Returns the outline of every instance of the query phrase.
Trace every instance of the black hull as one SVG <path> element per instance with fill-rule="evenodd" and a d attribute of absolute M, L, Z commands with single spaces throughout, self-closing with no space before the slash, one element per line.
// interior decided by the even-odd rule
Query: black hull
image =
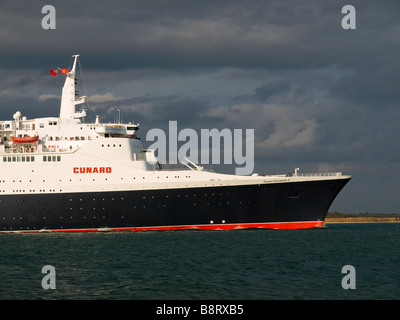
<path fill-rule="evenodd" d="M 237 186 L 131 191 L 120 191 L 76 193 L 32 194 L 0 195 L 0 232 L 7 232 L 68 231 L 103 230 L 163 230 L 189 228 L 212 229 L 230 229 L 244 227 L 298 228 L 322 226 L 327 212 L 334 199 L 349 179 Z"/>

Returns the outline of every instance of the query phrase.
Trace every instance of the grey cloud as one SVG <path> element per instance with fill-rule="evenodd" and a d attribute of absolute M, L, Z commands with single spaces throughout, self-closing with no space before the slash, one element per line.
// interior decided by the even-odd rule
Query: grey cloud
<path fill-rule="evenodd" d="M 239 95 L 233 99 L 238 102 L 252 101 L 265 102 L 270 98 L 274 96 L 278 96 L 287 93 L 290 88 L 290 84 L 284 81 L 280 80 L 275 80 L 277 81 L 272 81 L 262 85 L 262 86 L 255 88 L 253 94 Z"/>

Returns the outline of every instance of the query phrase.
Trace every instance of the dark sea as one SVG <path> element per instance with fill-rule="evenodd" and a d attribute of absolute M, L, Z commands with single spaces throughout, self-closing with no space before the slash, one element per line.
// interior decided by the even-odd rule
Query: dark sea
<path fill-rule="evenodd" d="M 372 224 L 328 224 L 325 228 L 308 230 L 267 230 L 199 231 L 193 230 L 179 231 L 55 233 L 21 234 L 0 234 L 0 299 L 21 299 L 34 300 L 63 299 L 86 300 L 91 299 L 199 300 L 216 300 L 323 299 L 400 299 L 400 223 Z M 342 268 L 347 265 L 353 266 L 352 280 L 355 288 L 344 289 L 341 282 L 349 273 L 342 273 Z M 53 277 L 55 288 L 44 289 L 41 282 L 50 283 L 49 276 Z M 53 266 L 54 273 L 42 273 L 42 268 L 47 265 Z"/>

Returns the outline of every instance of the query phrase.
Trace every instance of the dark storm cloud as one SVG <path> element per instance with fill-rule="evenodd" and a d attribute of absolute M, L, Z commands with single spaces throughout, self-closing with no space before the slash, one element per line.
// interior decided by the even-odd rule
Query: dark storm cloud
<path fill-rule="evenodd" d="M 397 121 L 400 117 L 400 64 L 398 60 L 400 49 L 400 2 L 396 0 L 330 1 L 295 0 L 287 1 L 247 0 L 180 1 L 176 0 L 116 1 L 19 1 L 1 0 L 0 5 L 0 116 L 9 120 L 17 109 L 29 117 L 57 115 L 63 79 L 48 76 L 48 69 L 67 66 L 73 53 L 80 53 L 86 86 L 82 92 L 88 96 L 88 115 L 102 114 L 102 121 L 114 121 L 118 107 L 125 121 L 141 122 L 142 138 L 148 128 L 167 128 L 169 120 L 177 120 L 179 128 L 253 128 L 255 132 L 256 172 L 278 173 L 300 165 L 301 170 L 336 170 L 350 172 L 356 176 L 347 188 L 351 196 L 340 203 L 351 211 L 374 210 L 395 211 L 399 203 L 385 207 L 385 198 L 365 199 L 364 193 L 373 194 L 376 177 L 381 181 L 375 188 L 393 190 L 395 180 L 393 174 L 399 179 L 400 138 Z M 357 16 L 357 30 L 345 30 L 341 28 L 342 7 L 348 4 L 355 5 Z M 50 3 L 56 8 L 57 30 L 43 30 L 41 8 Z M 365 193 L 363 188 L 367 183 L 371 186 Z"/>
<path fill-rule="evenodd" d="M 183 125 L 201 128 L 199 122 L 202 114 L 210 108 L 209 102 L 193 98 L 175 95 L 152 97 L 126 98 L 111 97 L 107 95 L 102 95 L 87 97 L 90 104 L 94 106 L 93 113 L 107 115 L 106 121 L 111 121 L 115 115 L 116 110 L 120 109 L 124 118 L 128 121 L 139 120 L 145 124 L 149 129 L 149 124 L 153 127 L 168 127 L 168 120 L 184 120 Z M 96 103 L 92 101 L 98 99 Z"/>
<path fill-rule="evenodd" d="M 161 67 L 166 68 L 211 67 L 231 66 L 240 67 L 257 67 L 277 69 L 299 67 L 317 68 L 340 62 L 339 57 L 345 58 L 346 54 L 342 51 L 347 42 L 340 27 L 341 11 L 340 0 L 334 4 L 329 2 L 301 1 L 280 2 L 271 1 L 105 1 L 100 5 L 94 1 L 57 1 L 53 3 L 57 11 L 57 30 L 43 30 L 40 25 L 43 16 L 40 12 L 42 2 L 27 2 L 25 7 L 6 0 L 2 5 L 1 22 L 2 28 L 1 39 L 4 46 L 1 54 L 3 65 L 11 64 L 15 67 L 26 67 L 28 61 L 20 57 L 29 56 L 35 64 L 39 59 L 48 60 L 72 50 L 91 55 L 88 66 L 114 69 L 121 68 Z"/>

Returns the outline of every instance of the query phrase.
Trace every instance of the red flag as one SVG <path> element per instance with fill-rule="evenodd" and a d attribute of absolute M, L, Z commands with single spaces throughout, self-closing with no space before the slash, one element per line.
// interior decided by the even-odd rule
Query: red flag
<path fill-rule="evenodd" d="M 55 76 L 59 75 L 58 74 L 58 72 L 55 68 L 54 70 L 50 70 L 50 75 Z"/>
<path fill-rule="evenodd" d="M 64 68 L 60 70 L 61 73 L 66 74 L 68 73 L 68 68 Z"/>

